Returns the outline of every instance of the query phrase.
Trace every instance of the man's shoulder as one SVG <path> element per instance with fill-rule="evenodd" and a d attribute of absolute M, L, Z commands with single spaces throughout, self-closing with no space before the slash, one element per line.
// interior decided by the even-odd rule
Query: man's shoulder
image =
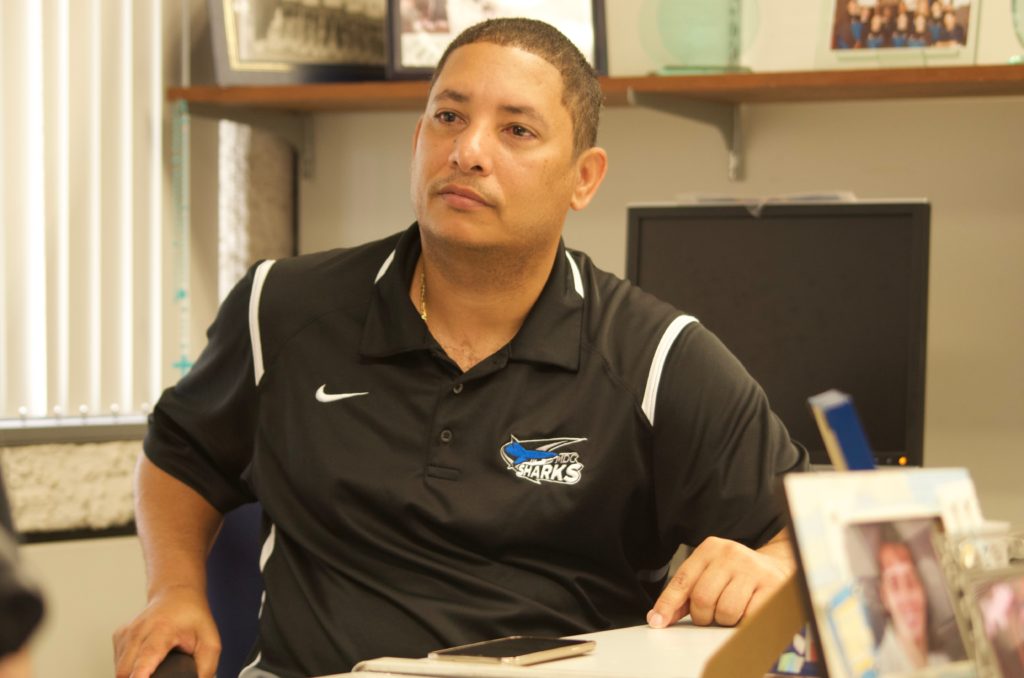
<path fill-rule="evenodd" d="M 310 292 L 324 286 L 331 288 L 338 284 L 349 284 L 365 281 L 367 285 L 372 286 L 380 269 L 385 266 L 396 246 L 401 234 L 395 234 L 380 240 L 352 247 L 330 249 L 281 259 L 274 262 L 268 281 L 272 280 L 275 287 L 285 287 L 291 290 Z"/>
<path fill-rule="evenodd" d="M 588 256 L 578 251 L 570 250 L 570 255 L 578 262 L 585 291 L 584 342 L 601 355 L 604 362 L 623 381 L 643 388 L 661 344 L 666 340 L 670 345 L 685 332 L 692 332 L 697 323 L 683 311 L 653 296 L 631 282 L 597 267 Z"/>
<path fill-rule="evenodd" d="M 571 257 L 577 262 L 584 282 L 588 331 L 598 333 L 610 339 L 615 337 L 630 342 L 638 332 L 656 332 L 664 329 L 679 316 L 686 315 L 683 311 L 645 291 L 633 283 L 598 267 L 585 253 L 575 250 L 568 250 Z"/>
<path fill-rule="evenodd" d="M 302 328 L 319 319 L 340 314 L 352 318 L 362 318 L 371 301 L 375 284 L 380 272 L 388 266 L 400 235 L 394 235 L 384 239 L 350 248 L 340 248 L 295 256 L 274 261 L 267 272 L 255 304 L 250 305 L 250 318 L 254 310 L 266 345 L 272 348 L 281 345 Z"/>

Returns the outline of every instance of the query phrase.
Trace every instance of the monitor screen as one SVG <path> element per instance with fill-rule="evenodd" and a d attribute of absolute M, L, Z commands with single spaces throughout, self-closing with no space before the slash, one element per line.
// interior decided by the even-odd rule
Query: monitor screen
<path fill-rule="evenodd" d="M 772 406 L 794 438 L 810 449 L 812 464 L 830 463 L 806 398 L 833 388 L 851 394 L 879 464 L 922 464 L 930 206 L 924 202 L 892 203 L 772 203 L 755 210 L 739 205 L 630 207 L 627 277 L 641 288 L 697 318 L 723 341 L 764 388 Z"/>

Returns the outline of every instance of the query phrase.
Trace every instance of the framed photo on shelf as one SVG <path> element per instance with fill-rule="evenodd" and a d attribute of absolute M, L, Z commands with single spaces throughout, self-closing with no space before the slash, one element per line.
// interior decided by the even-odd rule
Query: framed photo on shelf
<path fill-rule="evenodd" d="M 383 79 L 386 72 L 386 0 L 334 0 L 312 3 L 301 0 L 208 0 L 216 81 L 220 86 L 305 83 L 373 79 Z"/>
<path fill-rule="evenodd" d="M 525 17 L 545 21 L 562 31 L 580 50 L 599 75 L 607 75 L 606 41 L 603 0 L 550 0 L 527 2 L 512 0 L 388 0 L 389 47 L 387 72 L 390 79 L 428 79 L 448 44 L 462 31 L 472 25 L 491 18 L 508 17 Z"/>
<path fill-rule="evenodd" d="M 942 676 L 974 676 L 952 593 L 954 588 L 947 577 L 933 542 L 934 535 L 960 531 L 981 520 L 973 485 L 965 469 L 896 469 L 890 470 L 796 474 L 784 477 L 785 494 L 810 618 L 820 642 L 823 662 L 830 678 L 881 678 L 904 675 L 924 667 L 941 667 Z"/>
<path fill-rule="evenodd" d="M 975 63 L 981 0 L 822 0 L 824 4 L 821 37 L 818 50 L 817 67 L 824 69 L 966 65 Z"/>

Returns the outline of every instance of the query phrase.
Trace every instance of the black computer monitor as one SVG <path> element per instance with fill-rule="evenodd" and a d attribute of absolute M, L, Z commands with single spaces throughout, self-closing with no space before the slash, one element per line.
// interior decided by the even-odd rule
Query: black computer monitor
<path fill-rule="evenodd" d="M 813 464 L 830 463 L 807 403 L 807 397 L 834 388 L 851 394 L 879 464 L 922 465 L 930 208 L 923 202 L 780 203 L 760 206 L 716 205 L 630 207 L 627 276 L 643 289 L 693 315 L 722 339 L 764 388 L 773 407 L 794 438 L 809 448 Z"/>

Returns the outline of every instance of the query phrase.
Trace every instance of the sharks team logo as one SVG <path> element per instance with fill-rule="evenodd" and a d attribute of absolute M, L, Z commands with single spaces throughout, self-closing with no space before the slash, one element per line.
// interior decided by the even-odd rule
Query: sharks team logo
<path fill-rule="evenodd" d="M 513 471 L 518 477 L 539 485 L 543 482 L 571 485 L 579 482 L 584 466 L 579 460 L 578 452 L 564 448 L 585 441 L 587 438 L 556 438 L 533 440 L 520 440 L 511 435 L 510 441 L 500 447 L 500 455 L 509 470 Z"/>

